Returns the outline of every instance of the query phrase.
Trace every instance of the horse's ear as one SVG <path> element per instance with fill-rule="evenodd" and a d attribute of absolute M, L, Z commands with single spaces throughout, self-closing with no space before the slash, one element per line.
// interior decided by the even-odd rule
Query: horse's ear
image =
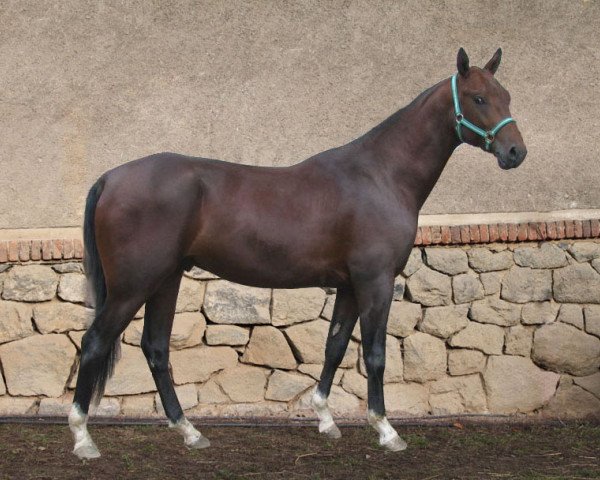
<path fill-rule="evenodd" d="M 484 68 L 491 72 L 493 74 L 495 74 L 500 64 L 501 59 L 502 55 L 502 51 L 500 47 L 498 49 L 493 56 L 485 66 Z"/>
<path fill-rule="evenodd" d="M 461 47 L 458 52 L 457 57 L 457 70 L 461 76 L 466 77 L 468 73 L 469 69 L 469 59 L 465 50 Z"/>

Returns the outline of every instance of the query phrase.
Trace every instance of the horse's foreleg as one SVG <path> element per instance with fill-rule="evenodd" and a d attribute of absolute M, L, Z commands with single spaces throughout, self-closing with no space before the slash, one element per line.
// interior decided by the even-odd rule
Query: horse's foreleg
<path fill-rule="evenodd" d="M 169 344 L 178 292 L 181 279 L 181 271 L 169 278 L 161 287 L 146 303 L 143 335 L 141 345 L 156 384 L 166 416 L 169 420 L 169 426 L 180 432 L 184 438 L 185 445 L 189 448 L 205 448 L 211 444 L 185 417 L 177 397 L 169 370 Z"/>
<path fill-rule="evenodd" d="M 332 438 L 341 438 L 341 433 L 335 424 L 327 403 L 335 373 L 343 358 L 352 332 L 358 317 L 358 311 L 354 295 L 351 288 L 339 288 L 337 294 L 326 345 L 325 361 L 320 380 L 312 398 L 312 405 L 319 418 L 319 432 L 327 435 Z"/>
<path fill-rule="evenodd" d="M 359 306 L 363 356 L 368 376 L 368 421 L 379 434 L 379 444 L 389 450 L 396 451 L 405 449 L 407 445 L 399 436 L 395 429 L 391 426 L 385 415 L 383 381 L 385 366 L 386 331 L 388 316 L 393 294 L 393 276 L 381 276 L 372 281 L 359 284 L 355 286 Z"/>
<path fill-rule="evenodd" d="M 110 356 L 115 343 L 134 315 L 143 302 L 131 298 L 123 302 L 115 302 L 109 297 L 104 307 L 82 339 L 81 357 L 73 405 L 68 416 L 69 426 L 74 438 L 75 443 L 73 453 L 83 459 L 98 458 L 100 454 L 87 429 L 88 410 L 95 388 L 98 402 L 103 393 L 104 385 L 112 368 Z"/>

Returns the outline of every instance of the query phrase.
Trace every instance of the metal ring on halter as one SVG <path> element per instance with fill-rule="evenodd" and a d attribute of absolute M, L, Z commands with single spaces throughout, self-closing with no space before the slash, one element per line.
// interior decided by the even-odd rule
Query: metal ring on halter
<path fill-rule="evenodd" d="M 488 131 L 489 132 L 486 132 L 485 138 L 486 142 L 493 143 L 494 139 L 495 141 L 495 136 L 492 132 Z"/>
<path fill-rule="evenodd" d="M 460 121 L 461 123 L 464 117 L 462 113 L 457 113 L 456 116 L 456 121 L 460 123 Z"/>

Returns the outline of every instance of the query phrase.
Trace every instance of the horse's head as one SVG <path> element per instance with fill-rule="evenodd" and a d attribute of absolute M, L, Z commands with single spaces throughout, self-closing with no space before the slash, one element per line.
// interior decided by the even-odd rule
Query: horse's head
<path fill-rule="evenodd" d="M 499 48 L 483 69 L 469 66 L 469 60 L 465 51 L 462 47 L 457 54 L 457 66 L 458 72 L 452 80 L 455 121 L 457 134 L 461 140 L 471 145 L 479 147 L 494 154 L 497 158 L 499 166 L 503 169 L 517 168 L 524 160 L 527 152 L 522 136 L 514 121 L 510 116 L 509 106 L 510 102 L 510 94 L 494 77 L 501 60 L 502 52 Z"/>

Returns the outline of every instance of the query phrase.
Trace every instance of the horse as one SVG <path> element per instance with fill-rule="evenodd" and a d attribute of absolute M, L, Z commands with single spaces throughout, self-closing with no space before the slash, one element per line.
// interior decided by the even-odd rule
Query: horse
<path fill-rule="evenodd" d="M 314 286 L 336 288 L 335 305 L 326 344 L 324 366 L 311 402 L 319 420 L 318 431 L 331 438 L 341 437 L 327 404 L 334 375 L 343 357 L 356 322 L 360 319 L 363 357 L 368 376 L 368 423 L 376 430 L 382 448 L 396 452 L 408 447 L 386 418 L 383 388 L 387 323 L 396 275 L 402 273 L 414 243 L 420 210 L 454 150 L 463 142 L 493 154 L 502 170 L 521 165 L 527 153 L 524 141 L 509 111 L 510 95 L 494 77 L 503 55 L 499 48 L 483 68 L 471 67 L 463 47 L 457 53 L 457 73 L 424 91 L 415 100 L 357 139 L 287 167 L 259 167 L 169 153 L 156 154 L 126 163 L 103 174 L 88 191 L 84 219 L 84 268 L 95 299 L 95 318 L 82 339 L 80 364 L 75 393 L 68 419 L 75 443 L 73 453 L 81 458 L 97 458 L 100 454 L 87 429 L 89 402 L 99 401 L 118 357 L 120 336 L 142 305 L 146 305 L 141 346 L 157 387 L 170 426 L 180 432 L 187 448 L 207 448 L 211 443 L 184 417 L 169 370 L 169 340 L 182 273 L 195 265 L 231 282 L 257 287 L 291 289 Z"/>

